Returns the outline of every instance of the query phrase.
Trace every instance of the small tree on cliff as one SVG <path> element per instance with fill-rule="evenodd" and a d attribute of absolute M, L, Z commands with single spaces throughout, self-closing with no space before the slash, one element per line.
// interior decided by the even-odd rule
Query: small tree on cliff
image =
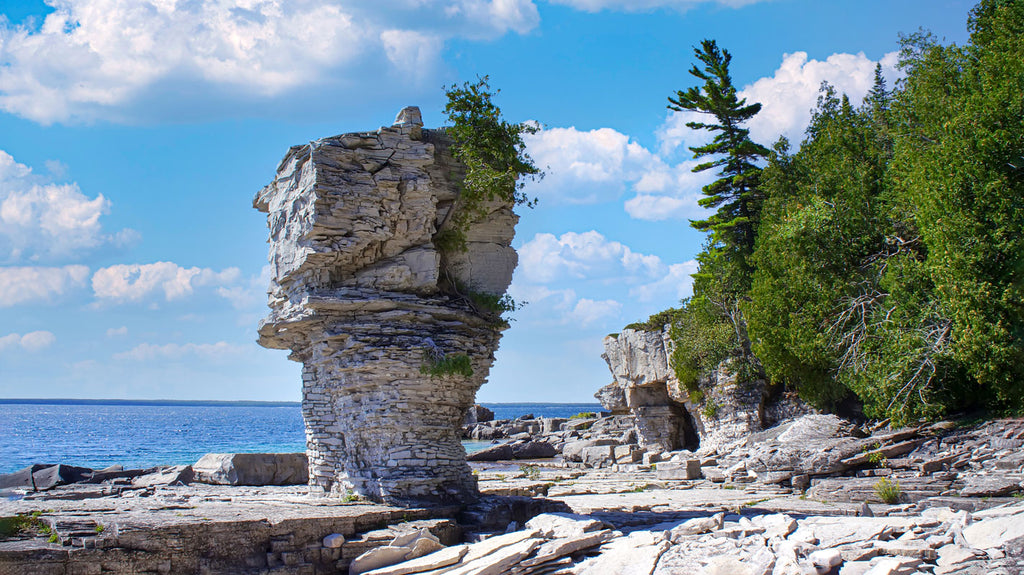
<path fill-rule="evenodd" d="M 446 131 L 453 138 L 452 155 L 465 166 L 466 171 L 456 204 L 440 227 L 435 243 L 443 250 L 466 250 L 465 231 L 472 222 L 487 215 L 484 211 L 484 202 L 498 200 L 517 206 L 524 204 L 533 208 L 537 199 L 530 199 L 523 190 L 526 182 L 543 176 L 526 151 L 522 135 L 535 133 L 539 128 L 534 124 L 506 122 L 501 116 L 501 109 L 491 100 L 500 90 L 491 91 L 488 76 L 484 76 L 475 82 L 446 88 L 448 100 L 445 111 L 451 124 Z"/>
<path fill-rule="evenodd" d="M 524 204 L 532 208 L 537 200 L 529 198 L 523 190 L 525 183 L 544 176 L 527 153 L 523 135 L 539 131 L 537 124 L 509 123 L 502 118 L 500 108 L 493 103 L 492 97 L 501 91 L 491 91 L 488 75 L 475 81 L 445 88 L 448 99 L 445 111 L 451 124 L 446 131 L 452 139 L 452 156 L 466 167 L 458 197 L 434 236 L 434 242 L 444 259 L 446 254 L 467 249 L 466 232 L 472 223 L 488 215 L 486 203 L 496 201 L 516 206 Z M 478 313 L 504 321 L 500 314 L 518 309 L 521 305 L 506 294 L 477 293 L 460 286 L 457 280 L 448 275 L 448 291 L 465 299 Z"/>

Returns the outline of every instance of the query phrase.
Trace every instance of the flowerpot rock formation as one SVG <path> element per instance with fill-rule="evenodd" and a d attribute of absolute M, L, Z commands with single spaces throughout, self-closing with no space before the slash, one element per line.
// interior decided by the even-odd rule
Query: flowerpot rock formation
<path fill-rule="evenodd" d="M 431 241 L 455 209 L 463 169 L 452 157 L 445 132 L 423 129 L 418 108 L 405 108 L 392 126 L 372 132 L 343 134 L 291 148 L 280 163 L 275 179 L 255 196 L 254 207 L 268 214 L 271 278 L 268 315 L 259 325 L 259 343 L 267 348 L 291 350 L 290 359 L 303 363 L 302 411 L 306 428 L 310 491 L 339 496 L 357 495 L 389 503 L 467 501 L 477 497 L 476 481 L 468 468 L 460 438 L 460 426 L 491 366 L 504 324 L 497 312 L 482 309 L 478 294 L 504 295 L 518 259 L 510 245 L 518 218 L 509 204 L 494 203 L 466 232 L 468 250 L 442 254 Z"/>

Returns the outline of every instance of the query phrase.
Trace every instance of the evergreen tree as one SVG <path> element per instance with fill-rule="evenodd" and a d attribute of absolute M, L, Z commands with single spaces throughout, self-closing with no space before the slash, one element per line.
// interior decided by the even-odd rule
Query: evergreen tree
<path fill-rule="evenodd" d="M 757 224 L 762 200 L 758 185 L 761 171 L 758 163 L 768 156 L 769 150 L 749 139 L 749 130 L 743 126 L 761 110 L 760 103 L 748 104 L 745 99 L 739 98 L 729 72 L 731 57 L 728 51 L 719 49 L 715 41 L 706 39 L 693 51 L 698 62 L 688 72 L 703 82 L 703 86 L 693 86 L 669 99 L 669 110 L 703 113 L 714 118 L 708 122 L 687 122 L 690 129 L 711 131 L 714 139 L 706 145 L 690 148 L 696 159 L 711 157 L 694 168 L 695 173 L 717 168 L 718 179 L 704 188 L 700 206 L 717 209 L 717 213 L 704 220 L 692 221 L 691 225 L 698 230 L 711 232 L 711 253 L 725 264 L 727 275 L 720 279 L 726 282 L 725 288 L 741 293 L 748 289 L 752 270 L 749 258 L 753 251 Z"/>

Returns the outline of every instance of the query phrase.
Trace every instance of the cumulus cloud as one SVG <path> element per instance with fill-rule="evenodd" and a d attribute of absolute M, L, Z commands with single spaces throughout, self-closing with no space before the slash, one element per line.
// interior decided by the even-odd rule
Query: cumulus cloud
<path fill-rule="evenodd" d="M 817 99 L 822 82 L 827 82 L 836 88 L 838 92 L 847 94 L 855 105 L 859 105 L 873 84 L 875 66 L 880 63 L 887 80 L 891 81 L 897 77 L 896 67 L 898 54 L 894 52 L 885 55 L 878 61 L 872 60 L 862 53 L 854 54 L 836 53 L 821 61 L 809 58 L 806 51 L 783 55 L 783 61 L 772 76 L 761 78 L 742 89 L 738 94 L 749 102 L 760 102 L 763 110 L 750 121 L 751 138 L 768 146 L 781 136 L 785 136 L 795 144 L 801 141 Z M 690 112 L 670 112 L 657 134 L 664 155 L 685 144 L 689 147 L 698 146 L 710 140 L 706 132 L 692 130 L 684 125 L 688 122 L 698 120 L 700 115 Z"/>
<path fill-rule="evenodd" d="M 216 291 L 218 295 L 228 300 L 235 309 L 242 310 L 264 309 L 267 304 L 267 294 L 271 279 L 272 271 L 270 265 L 264 265 L 259 274 L 249 278 L 244 283 L 217 287 Z"/>
<path fill-rule="evenodd" d="M 236 268 L 228 268 L 218 272 L 211 269 L 194 267 L 186 268 L 171 262 L 158 262 L 151 264 L 120 264 L 97 270 L 92 278 L 92 285 L 95 296 L 101 300 L 117 302 L 137 302 L 160 292 L 167 301 L 183 298 L 191 295 L 196 287 L 216 287 L 234 284 L 240 277 L 240 271 Z"/>
<path fill-rule="evenodd" d="M 618 318 L 622 309 L 622 304 L 614 300 L 605 300 L 597 301 L 585 298 L 579 300 L 571 311 L 566 315 L 566 319 L 582 327 L 587 327 L 605 320 L 616 319 Z"/>
<path fill-rule="evenodd" d="M 633 12 L 646 11 L 661 8 L 667 8 L 682 11 L 690 9 L 702 4 L 717 4 L 737 8 L 764 0 L 548 0 L 554 4 L 560 4 L 591 12 L 597 12 L 603 10 L 621 10 Z"/>
<path fill-rule="evenodd" d="M 538 233 L 518 250 L 523 280 L 533 283 L 547 283 L 566 278 L 589 279 L 612 277 L 625 278 L 636 276 L 646 277 L 655 274 L 663 264 L 658 256 L 639 254 L 620 242 L 610 241 L 597 231 L 592 230 L 584 233 L 568 232 L 558 237 L 547 233 Z"/>
<path fill-rule="evenodd" d="M 126 229 L 115 235 L 104 234 L 99 218 L 109 211 L 110 202 L 101 194 L 91 198 L 82 193 L 77 184 L 57 184 L 35 175 L 30 167 L 19 163 L 7 152 L 0 150 L 0 262 L 34 261 L 73 257 L 92 250 L 105 243 L 124 243 L 132 239 L 134 232 Z M 60 171 L 59 163 L 48 169 L 52 173 Z"/>
<path fill-rule="evenodd" d="M 122 326 L 117 328 L 110 328 L 106 330 L 106 337 L 118 337 L 127 335 L 128 331 L 127 326 Z"/>
<path fill-rule="evenodd" d="M 650 301 L 670 293 L 677 300 L 687 297 L 692 293 L 693 275 L 697 270 L 698 265 L 694 259 L 687 262 L 676 264 L 671 264 L 665 274 L 655 281 L 630 288 L 630 295 L 642 301 Z"/>
<path fill-rule="evenodd" d="M 194 343 L 176 344 L 172 343 L 162 345 L 147 343 L 141 344 L 127 351 L 114 354 L 113 359 L 135 361 L 176 360 L 188 357 L 197 357 L 204 360 L 213 361 L 239 356 L 249 351 L 249 347 L 229 343 L 221 341 L 210 344 L 198 344 Z"/>
<path fill-rule="evenodd" d="M 596 282 L 606 286 L 616 284 L 630 287 L 628 295 L 641 301 L 649 301 L 669 295 L 675 299 L 688 295 L 692 281 L 689 276 L 696 268 L 696 262 L 689 262 L 667 265 L 656 255 L 639 253 L 619 242 L 608 239 L 597 231 L 592 230 L 584 233 L 569 232 L 558 236 L 541 232 L 519 249 L 520 265 L 513 287 L 517 291 L 513 297 L 546 299 L 555 296 L 560 297 L 563 309 L 570 309 L 577 301 L 575 291 L 550 289 L 546 286 L 565 281 L 572 281 L 574 285 L 582 282 Z M 606 302 L 591 302 L 588 306 L 595 310 L 594 303 L 600 303 L 609 308 Z"/>
<path fill-rule="evenodd" d="M 55 335 L 48 331 L 34 331 L 22 335 L 15 333 L 0 337 L 0 352 L 11 349 L 19 349 L 24 351 L 33 352 L 39 351 L 52 345 L 56 340 Z"/>
<path fill-rule="evenodd" d="M 0 307 L 7 307 L 27 303 L 47 302 L 84 285 L 89 274 L 89 268 L 80 264 L 61 267 L 0 267 Z"/>
<path fill-rule="evenodd" d="M 816 104 L 822 82 L 827 82 L 849 96 L 855 105 L 859 105 L 873 84 L 875 65 L 881 63 L 884 74 L 889 82 L 896 78 L 897 53 L 889 53 L 876 63 L 862 54 L 833 54 L 823 61 L 809 59 L 805 51 L 784 55 L 781 65 L 772 76 L 759 79 L 741 90 L 738 94 L 749 102 L 760 102 L 763 110 L 749 122 L 752 139 L 768 146 L 784 135 L 795 145 L 799 143 L 810 121 L 811 111 Z M 708 212 L 697 205 L 702 187 L 714 180 L 714 171 L 692 174 L 693 160 L 686 160 L 674 165 L 668 172 L 660 171 L 656 176 L 663 179 L 666 172 L 671 175 L 670 184 L 645 188 L 634 186 L 635 195 L 624 202 L 624 208 L 631 217 L 642 220 L 695 219 L 706 217 Z M 656 134 L 660 143 L 659 154 L 666 158 L 675 153 L 690 156 L 690 151 L 683 148 L 700 146 L 711 140 L 708 131 L 695 131 L 685 126 L 688 121 L 707 121 L 700 114 L 689 112 L 670 112 Z"/>
<path fill-rule="evenodd" d="M 59 0 L 38 29 L 0 21 L 0 109 L 42 123 L 97 119 L 132 120 L 132 116 L 160 113 L 142 102 L 149 100 L 180 103 L 182 98 L 201 103 L 217 94 L 234 96 L 235 101 L 265 101 L 327 82 L 357 86 L 366 71 L 396 72 L 393 89 L 408 88 L 408 73 L 434 69 L 445 41 L 455 37 L 487 39 L 512 31 L 523 34 L 538 25 L 539 17 L 533 0 L 447 0 L 441 3 L 418 0 L 213 0 L 202 2 L 178 2 L 159 0 Z"/>
<path fill-rule="evenodd" d="M 594 203 L 616 199 L 630 182 L 642 186 L 662 185 L 671 177 L 667 175 L 668 168 L 654 155 L 624 134 L 609 128 L 581 131 L 570 127 L 546 129 L 524 137 L 529 153 L 546 174 L 543 180 L 530 185 L 529 192 L 546 202 L 577 204 Z"/>
<path fill-rule="evenodd" d="M 570 232 L 559 235 L 538 233 L 517 250 L 520 256 L 519 266 L 508 292 L 518 302 L 528 303 L 515 317 L 538 329 L 571 330 L 589 333 L 614 331 L 621 327 L 624 317 L 645 317 L 653 311 L 677 304 L 678 300 L 690 295 L 696 262 L 666 263 L 659 256 L 640 252 L 591 230 L 583 233 Z"/>

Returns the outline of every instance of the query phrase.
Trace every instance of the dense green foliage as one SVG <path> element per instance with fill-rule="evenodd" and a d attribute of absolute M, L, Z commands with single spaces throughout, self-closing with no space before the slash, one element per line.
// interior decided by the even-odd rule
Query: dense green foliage
<path fill-rule="evenodd" d="M 506 122 L 502 117 L 500 108 L 491 100 L 499 91 L 492 92 L 485 75 L 474 83 L 466 82 L 461 86 L 452 86 L 446 89 L 448 100 L 445 111 L 451 124 L 446 130 L 453 140 L 452 152 L 454 157 L 465 166 L 465 173 L 457 202 L 435 238 L 435 243 L 444 250 L 466 250 L 466 231 L 471 223 L 487 215 L 487 203 L 495 201 L 509 203 L 515 206 L 523 204 L 531 207 L 536 203 L 523 192 L 523 186 L 531 179 L 543 175 L 526 152 L 522 134 L 536 133 L 538 127 L 531 124 Z"/>
<path fill-rule="evenodd" d="M 971 13 L 967 46 L 943 46 L 926 32 L 904 37 L 900 63 L 904 75 L 890 92 L 878 68 L 873 89 L 858 107 L 826 84 L 803 141 L 794 152 L 784 139 L 775 144 L 762 171 L 751 154 L 741 172 L 727 173 L 730 159 L 754 148 L 744 141 L 724 139 L 730 125 L 739 131 L 757 108 L 729 99 L 728 54 L 707 41 L 695 52 L 705 68 L 690 71 L 706 84 L 679 94 L 673 109 L 706 111 L 714 103 L 737 112 L 735 123 L 689 125 L 717 132 L 713 145 L 693 149 L 696 157 L 712 154 L 716 159 L 703 166 L 724 166 L 719 182 L 705 188 L 705 206 L 720 208 L 714 216 L 694 226 L 710 232 L 709 242 L 699 256 L 693 297 L 648 323 L 669 322 L 677 347 L 673 362 L 682 386 L 699 394 L 698 382 L 725 361 L 745 379 L 758 377 L 762 368 L 773 384 L 784 385 L 826 410 L 854 397 L 869 417 L 891 417 L 896 424 L 977 408 L 1016 413 L 1024 412 L 1024 0 L 982 0 Z M 753 231 L 753 251 L 744 251 L 745 229 Z"/>
<path fill-rule="evenodd" d="M 826 408 L 854 391 L 868 415 L 904 422 L 974 407 L 1020 411 L 1024 379 L 1024 152 L 1024 2 L 985 0 L 971 13 L 969 46 L 941 46 L 925 33 L 904 38 L 901 62 L 906 75 L 891 95 L 880 81 L 859 110 L 826 86 L 804 142 L 793 156 L 779 145 L 764 174 L 765 207 L 754 259 L 756 267 L 748 312 L 755 351 L 772 377 L 797 388 L 804 397 Z"/>
<path fill-rule="evenodd" d="M 445 110 L 451 125 L 445 129 L 452 140 L 452 154 L 465 168 L 457 198 L 432 239 L 442 256 L 442 290 L 461 299 L 478 314 L 492 320 L 495 324 L 507 327 L 509 321 L 503 314 L 515 311 L 524 305 L 513 300 L 509 295 L 484 293 L 470 289 L 448 272 L 447 257 L 451 252 L 467 251 L 466 233 L 472 223 L 487 217 L 496 203 L 514 207 L 524 204 L 531 208 L 537 203 L 523 192 L 526 182 L 544 176 L 526 152 L 523 135 L 537 132 L 539 128 L 534 124 L 510 123 L 503 119 L 500 109 L 492 100 L 499 91 L 492 92 L 486 75 L 474 82 L 446 88 L 447 103 Z"/>

